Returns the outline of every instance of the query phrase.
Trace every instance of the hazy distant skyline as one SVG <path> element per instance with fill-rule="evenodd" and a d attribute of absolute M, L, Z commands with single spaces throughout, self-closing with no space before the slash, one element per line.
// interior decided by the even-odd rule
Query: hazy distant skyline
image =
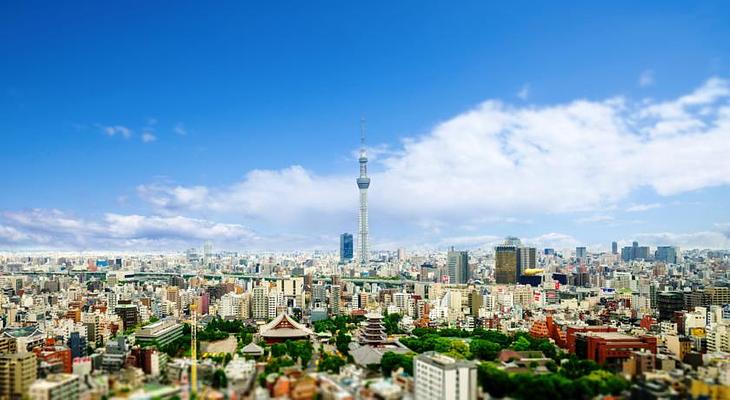
<path fill-rule="evenodd" d="M 372 249 L 489 247 L 511 234 L 534 246 L 608 248 L 612 240 L 689 248 L 730 248 L 730 30 L 730 7 L 722 2 L 697 5 L 678 4 L 533 6 L 466 4 L 458 8 L 417 3 L 249 5 L 230 3 L 215 8 L 202 4 L 165 5 L 49 4 L 26 2 L 0 5 L 0 46 L 5 62 L 0 63 L 0 166 L 4 183 L 0 198 L 0 250 L 55 249 L 182 250 L 211 239 L 217 249 L 233 250 L 336 249 L 340 232 L 357 233 L 357 155 L 360 115 L 367 117 L 370 170 L 370 230 Z"/>

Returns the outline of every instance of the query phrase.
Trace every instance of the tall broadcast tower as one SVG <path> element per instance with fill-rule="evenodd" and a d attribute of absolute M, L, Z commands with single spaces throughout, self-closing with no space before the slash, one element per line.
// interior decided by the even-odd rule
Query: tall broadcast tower
<path fill-rule="evenodd" d="M 360 174 L 356 181 L 359 189 L 360 197 L 360 206 L 357 251 L 357 255 L 360 265 L 365 266 L 369 260 L 368 214 L 368 203 L 367 194 L 370 183 L 370 179 L 367 175 L 367 159 L 365 147 L 365 119 L 361 118 L 361 144 L 359 160 Z"/>

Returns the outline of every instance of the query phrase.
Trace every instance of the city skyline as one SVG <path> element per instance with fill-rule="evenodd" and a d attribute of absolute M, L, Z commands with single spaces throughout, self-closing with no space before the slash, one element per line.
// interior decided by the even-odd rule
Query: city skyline
<path fill-rule="evenodd" d="M 209 240 L 225 250 L 337 250 L 340 232 L 358 232 L 357 190 L 352 183 L 358 158 L 357 123 L 361 114 L 368 116 L 369 175 L 376 184 L 368 191 L 371 250 L 472 248 L 490 248 L 512 234 L 534 247 L 609 249 L 613 240 L 624 246 L 635 240 L 651 246 L 675 245 L 684 248 L 730 248 L 730 129 L 730 86 L 726 44 L 728 8 L 724 5 L 666 6 L 661 12 L 648 5 L 631 5 L 631 15 L 587 5 L 572 8 L 570 18 L 545 32 L 523 30 L 524 24 L 547 24 L 520 7 L 473 5 L 458 11 L 428 5 L 416 11 L 398 4 L 384 14 L 382 5 L 355 10 L 342 6 L 332 13 L 354 13 L 368 22 L 324 18 L 314 10 L 301 10 L 303 17 L 279 16 L 276 9 L 232 6 L 229 12 L 252 24 L 227 23 L 221 10 L 209 10 L 212 23 L 195 19 L 200 10 L 190 5 L 173 11 L 151 3 L 143 17 L 116 7 L 82 6 L 87 18 L 69 27 L 62 22 L 71 12 L 52 5 L 37 8 L 9 3 L 0 30 L 11 39 L 0 45 L 3 53 L 15 55 L 0 68 L 0 106 L 9 111 L 0 124 L 0 146 L 9 150 L 2 161 L 5 194 L 0 201 L 0 251 L 43 250 L 181 251 Z M 128 35 L 123 37 L 102 22 L 112 17 Z M 583 17 L 600 13 L 607 18 L 587 25 Z M 414 11 L 413 26 L 405 30 L 401 18 Z M 374 23 L 382 25 L 375 36 L 362 28 Z M 538 10 L 548 15 L 560 14 L 560 8 Z M 164 14 L 167 30 L 155 29 Z M 55 68 L 40 70 L 51 58 Z"/>
<path fill-rule="evenodd" d="M 30 2 L 0 4 L 0 195 L 0 400 L 193 399 L 238 400 L 443 400 L 730 399 L 730 2 L 460 2 L 143 2 Z"/>

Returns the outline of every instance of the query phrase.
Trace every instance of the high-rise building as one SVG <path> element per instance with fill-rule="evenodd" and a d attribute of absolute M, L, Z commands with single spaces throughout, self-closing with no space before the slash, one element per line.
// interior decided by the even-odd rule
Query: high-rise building
<path fill-rule="evenodd" d="M 366 292 L 359 292 L 357 298 L 357 303 L 358 308 L 363 310 L 367 309 L 369 302 L 369 294 Z"/>
<path fill-rule="evenodd" d="M 27 398 L 28 388 L 37 379 L 37 362 L 34 353 L 23 353 L 21 354 L 0 354 L 0 399 L 16 399 Z"/>
<path fill-rule="evenodd" d="M 119 316 L 122 321 L 124 330 L 130 329 L 136 325 L 139 321 L 139 313 L 136 305 L 128 304 L 118 304 L 115 309 L 115 313 Z"/>
<path fill-rule="evenodd" d="M 279 313 L 279 308 L 283 307 L 284 299 L 284 294 L 277 289 L 273 289 L 275 290 L 270 291 L 268 297 L 268 319 L 272 319 L 276 317 Z"/>
<path fill-rule="evenodd" d="M 585 259 L 587 256 L 587 251 L 586 247 L 576 247 L 576 259 L 581 260 L 585 260 Z"/>
<path fill-rule="evenodd" d="M 0 354 L 10 354 L 18 352 L 17 346 L 17 342 L 16 338 L 9 336 L 0 336 Z"/>
<path fill-rule="evenodd" d="M 618 243 L 615 241 L 613 241 L 611 245 L 611 252 L 613 255 L 617 255 L 618 253 Z"/>
<path fill-rule="evenodd" d="M 639 246 L 638 242 L 634 241 L 630 247 L 628 246 L 622 248 L 621 254 L 623 261 L 640 260 L 649 260 L 649 246 Z"/>
<path fill-rule="evenodd" d="M 86 355 L 87 339 L 78 332 L 71 332 L 68 340 L 67 344 L 71 351 L 72 358 L 85 357 Z"/>
<path fill-rule="evenodd" d="M 528 247 L 518 247 L 517 250 L 517 263 L 516 280 L 523 274 L 525 270 L 530 269 L 536 269 L 536 248 Z"/>
<path fill-rule="evenodd" d="M 341 314 L 341 296 L 342 294 L 340 285 L 332 285 L 330 288 L 330 302 L 329 300 L 330 306 L 331 314 L 337 316 Z"/>
<path fill-rule="evenodd" d="M 314 284 L 312 287 L 312 302 L 318 307 L 323 303 L 325 303 L 327 299 L 326 289 L 325 285 L 321 284 Z"/>
<path fill-rule="evenodd" d="M 107 301 L 107 306 L 108 310 L 115 310 L 115 309 L 117 305 L 117 295 L 115 292 L 111 291 L 106 293 Z"/>
<path fill-rule="evenodd" d="M 427 352 L 414 357 L 415 399 L 420 400 L 473 400 L 477 398 L 477 364 L 470 361 L 462 361 L 434 352 Z"/>
<path fill-rule="evenodd" d="M 684 307 L 684 297 L 682 292 L 662 292 L 657 294 L 657 307 L 659 314 L 659 321 L 671 321 L 674 316 L 674 312 L 682 310 Z"/>
<path fill-rule="evenodd" d="M 268 286 L 265 285 L 267 284 L 264 284 L 254 287 L 253 291 L 252 304 L 252 310 L 253 318 L 259 320 L 264 320 L 268 319 L 269 312 L 268 307 Z"/>
<path fill-rule="evenodd" d="M 449 282 L 453 284 L 460 284 L 467 283 L 469 279 L 468 258 L 468 251 L 455 251 L 452 246 L 447 255 L 447 263 L 449 278 Z"/>
<path fill-rule="evenodd" d="M 660 261 L 667 263 L 676 264 L 678 260 L 678 256 L 679 250 L 677 247 L 671 246 L 659 246 L 655 252 L 655 260 Z"/>
<path fill-rule="evenodd" d="M 206 241 L 203 246 L 203 250 L 204 260 L 206 263 L 211 261 L 212 260 L 213 252 L 213 247 L 212 242 L 208 241 Z"/>
<path fill-rule="evenodd" d="M 369 244 L 368 221 L 368 201 L 367 194 L 370 183 L 370 179 L 367 174 L 367 159 L 365 147 L 365 124 L 364 119 L 361 122 L 361 145 L 359 161 L 360 171 L 360 175 L 356 180 L 359 189 L 360 205 L 359 215 L 358 244 L 357 256 L 361 266 L 367 265 L 369 261 Z"/>
<path fill-rule="evenodd" d="M 345 262 L 350 262 L 353 258 L 353 238 L 352 234 L 346 233 L 340 234 L 340 261 L 344 263 Z"/>
<path fill-rule="evenodd" d="M 477 290 L 472 290 L 468 296 L 468 305 L 470 310 L 470 314 L 475 317 L 479 317 L 479 310 L 483 304 L 483 296 Z"/>
<path fill-rule="evenodd" d="M 495 275 L 496 283 L 501 284 L 513 284 L 517 283 L 517 246 L 510 244 L 506 244 L 495 247 Z"/>

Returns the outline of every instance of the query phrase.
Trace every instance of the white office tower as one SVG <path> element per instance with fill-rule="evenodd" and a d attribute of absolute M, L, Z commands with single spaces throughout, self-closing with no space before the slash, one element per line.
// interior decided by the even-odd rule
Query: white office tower
<path fill-rule="evenodd" d="M 436 352 L 427 352 L 414 357 L 415 391 L 415 400 L 473 400 L 477 398 L 477 364 L 469 361 L 460 361 Z"/>
<path fill-rule="evenodd" d="M 269 311 L 268 296 L 269 292 L 268 288 L 265 284 L 254 287 L 253 291 L 253 295 L 252 310 L 253 318 L 259 320 L 265 320 L 269 318 Z"/>
<path fill-rule="evenodd" d="M 367 159 L 365 147 L 365 123 L 363 118 L 361 121 L 361 145 L 359 161 L 360 171 L 360 175 L 356 181 L 359 189 L 360 199 L 359 222 L 357 250 L 357 257 L 361 266 L 367 265 L 369 258 L 368 216 L 368 205 L 367 195 L 370 179 L 367 175 Z"/>
<path fill-rule="evenodd" d="M 221 297 L 219 314 L 223 319 L 230 318 L 237 319 L 241 317 L 241 300 L 242 296 L 232 293 L 227 293 Z"/>

